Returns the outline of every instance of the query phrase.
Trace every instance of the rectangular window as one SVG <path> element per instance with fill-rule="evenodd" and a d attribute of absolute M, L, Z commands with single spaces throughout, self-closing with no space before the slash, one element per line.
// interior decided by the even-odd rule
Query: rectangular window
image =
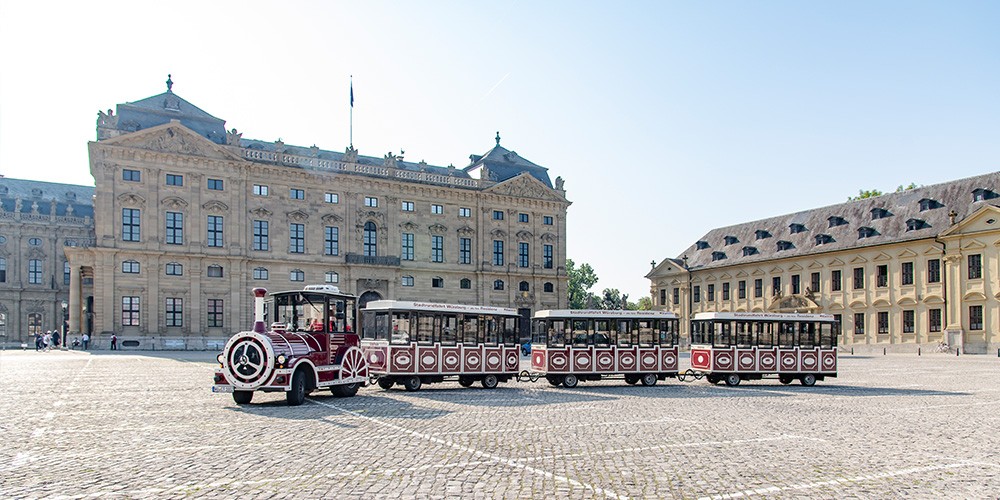
<path fill-rule="evenodd" d="M 680 292 L 679 288 L 673 288 L 672 293 L 672 300 L 674 305 L 679 305 L 679 300 Z"/>
<path fill-rule="evenodd" d="M 877 334 L 889 334 L 889 315 L 887 311 L 877 312 Z"/>
<path fill-rule="evenodd" d="M 140 302 L 138 296 L 122 296 L 122 326 L 139 326 Z"/>
<path fill-rule="evenodd" d="M 983 305 L 973 305 L 969 307 L 969 326 L 970 330 L 983 330 Z"/>
<path fill-rule="evenodd" d="M 289 197 L 294 200 L 304 200 L 304 190 L 297 188 L 290 188 L 290 192 Z"/>
<path fill-rule="evenodd" d="M 545 244 L 543 247 L 543 267 L 546 269 L 553 269 L 553 245 Z"/>
<path fill-rule="evenodd" d="M 167 327 L 183 327 L 183 298 L 167 297 L 165 307 L 165 319 Z"/>
<path fill-rule="evenodd" d="M 122 240 L 136 242 L 140 241 L 140 209 L 122 208 Z"/>
<path fill-rule="evenodd" d="M 38 259 L 30 259 L 28 267 L 28 284 L 42 284 L 42 277 L 43 269 L 42 260 Z"/>
<path fill-rule="evenodd" d="M 253 279 L 258 280 L 268 280 L 269 272 L 267 268 L 259 267 L 253 270 Z"/>
<path fill-rule="evenodd" d="M 6 258 L 0 257 L 0 282 L 7 282 L 7 262 Z"/>
<path fill-rule="evenodd" d="M 443 236 L 435 235 L 431 237 L 432 242 L 431 255 L 431 262 L 443 262 Z"/>
<path fill-rule="evenodd" d="M 324 196 L 324 202 L 326 203 L 335 204 L 339 203 L 339 195 L 335 193 L 325 193 Z"/>
<path fill-rule="evenodd" d="M 940 332 L 942 327 L 942 309 L 928 309 L 929 317 L 928 315 L 929 331 L 932 332 Z"/>
<path fill-rule="evenodd" d="M 443 205 L 433 204 L 431 206 L 431 213 L 434 214 L 443 214 Z"/>
<path fill-rule="evenodd" d="M 528 223 L 529 221 L 529 214 L 525 213 L 520 213 L 518 214 L 519 222 L 522 223 Z"/>
<path fill-rule="evenodd" d="M 122 272 L 128 274 L 139 274 L 140 270 L 140 265 L 137 261 L 133 260 L 127 260 L 122 263 Z"/>
<path fill-rule="evenodd" d="M 172 262 L 165 265 L 165 274 L 169 276 L 179 276 L 183 275 L 183 267 L 180 263 Z"/>
<path fill-rule="evenodd" d="M 298 223 L 290 223 L 289 230 L 289 253 L 304 253 L 304 224 Z"/>
<path fill-rule="evenodd" d="M 402 233 L 401 244 L 401 259 L 410 261 L 414 260 L 414 234 L 410 233 Z"/>
<path fill-rule="evenodd" d="M 831 291 L 842 291 L 842 270 L 833 270 L 831 273 Z"/>
<path fill-rule="evenodd" d="M 141 180 L 141 176 L 140 171 L 136 170 L 127 169 L 123 169 L 123 181 L 140 182 Z"/>
<path fill-rule="evenodd" d="M 854 313 L 854 331 L 855 335 L 865 335 L 865 313 Z"/>
<path fill-rule="evenodd" d="M 492 216 L 493 220 L 504 220 L 504 212 L 499 210 L 494 210 Z"/>
<path fill-rule="evenodd" d="M 459 264 L 471 264 L 471 238 L 459 238 Z"/>
<path fill-rule="evenodd" d="M 876 268 L 877 273 L 876 274 L 876 286 L 882 288 L 887 287 L 888 281 L 888 265 L 878 265 Z"/>
<path fill-rule="evenodd" d="M 471 208 L 462 207 L 460 208 L 459 209 L 459 217 L 471 217 Z"/>
<path fill-rule="evenodd" d="M 333 256 L 339 255 L 339 227 L 329 226 L 324 227 L 324 255 Z"/>
<path fill-rule="evenodd" d="M 372 208 L 378 207 L 378 199 L 375 197 L 365 197 L 364 200 L 364 205 L 367 207 L 374 207 Z"/>
<path fill-rule="evenodd" d="M 864 268 L 858 267 L 860 268 L 854 268 L 853 273 L 853 287 L 855 290 L 864 288 Z"/>
<path fill-rule="evenodd" d="M 269 190 L 267 185 L 259 185 L 255 184 L 253 187 L 253 195 L 260 196 L 268 196 L 268 192 Z"/>
<path fill-rule="evenodd" d="M 667 305 L 666 303 L 667 297 L 666 299 L 666 294 L 667 290 L 665 289 L 660 289 L 660 305 L 664 305 L 663 306 Z"/>
<path fill-rule="evenodd" d="M 525 242 L 519 242 L 518 247 L 518 266 L 524 268 L 529 267 L 529 243 Z"/>
<path fill-rule="evenodd" d="M 493 240 L 493 266 L 500 266 L 504 265 L 504 245 L 502 240 Z"/>
<path fill-rule="evenodd" d="M 443 278 L 438 277 L 434 277 L 433 279 L 432 277 L 432 287 L 437 288 L 443 288 L 444 284 L 444 282 Z"/>
<path fill-rule="evenodd" d="M 178 212 L 166 212 L 165 217 L 166 221 L 165 244 L 179 245 L 183 245 L 183 214 Z"/>
<path fill-rule="evenodd" d="M 982 254 L 974 254 L 968 256 L 968 279 L 982 279 Z"/>
<path fill-rule="evenodd" d="M 763 295 L 763 279 L 755 279 L 754 284 L 754 298 L 761 298 Z"/>
<path fill-rule="evenodd" d="M 800 294 L 801 292 L 800 275 L 793 275 L 791 278 L 792 294 Z"/>
<path fill-rule="evenodd" d="M 902 318 L 902 329 L 903 333 L 915 333 L 915 310 L 904 310 Z"/>
<path fill-rule="evenodd" d="M 176 174 L 166 174 L 166 185 L 173 186 L 183 186 L 183 176 Z"/>
<path fill-rule="evenodd" d="M 223 299 L 208 299 L 207 310 L 207 327 L 223 327 Z"/>
<path fill-rule="evenodd" d="M 64 261 L 63 278 L 63 285 L 70 285 L 71 273 L 71 269 L 70 265 L 68 261 Z M 4 271 L 5 269 L 5 262 L 4 264 Z M 1 282 L 5 280 L 0 279 Z"/>
<path fill-rule="evenodd" d="M 722 284 L 722 301 L 726 301 L 730 300 L 730 283 L 727 282 Z"/>
<path fill-rule="evenodd" d="M 941 282 L 941 274 L 940 259 L 931 259 L 927 261 L 927 266 L 928 276 L 927 281 L 930 283 L 937 283 Z"/>
<path fill-rule="evenodd" d="M 746 299 L 747 295 L 746 290 L 746 281 L 741 279 L 738 283 L 738 299 Z"/>
<path fill-rule="evenodd" d="M 401 280 L 401 285 L 405 287 L 413 287 L 414 285 L 414 277 L 412 276 L 403 276 Z"/>
<path fill-rule="evenodd" d="M 693 288 L 693 302 L 695 303 L 699 303 L 700 301 L 700 286 L 698 285 L 694 285 Z"/>
<path fill-rule="evenodd" d="M 207 267 L 207 276 L 214 278 L 219 278 L 223 277 L 224 271 L 222 266 L 216 265 L 211 265 Z"/>
<path fill-rule="evenodd" d="M 553 217 L 551 216 L 543 216 L 543 225 L 553 225 Z"/>
<path fill-rule="evenodd" d="M 207 189 L 212 190 L 223 191 L 223 180 L 219 179 L 211 179 L 211 178 L 207 180 Z"/>
<path fill-rule="evenodd" d="M 772 295 L 779 295 L 781 292 L 781 277 L 773 277 L 772 280 Z"/>
<path fill-rule="evenodd" d="M 208 216 L 207 219 L 207 239 L 206 237 L 207 246 L 212 247 L 223 247 L 223 216 Z"/>
<path fill-rule="evenodd" d="M 295 269 L 289 272 L 289 280 L 293 282 L 301 282 L 305 280 L 305 272 L 299 269 Z"/>
<path fill-rule="evenodd" d="M 901 285 L 914 285 L 914 268 L 912 262 L 905 262 L 901 264 Z"/>
<path fill-rule="evenodd" d="M 405 212 L 413 212 L 415 208 L 415 206 L 413 202 L 409 201 L 402 201 L 401 204 L 401 210 Z"/>
<path fill-rule="evenodd" d="M 253 220 L 253 250 L 258 251 L 269 251 L 269 222 L 262 220 Z"/>
<path fill-rule="evenodd" d="M 819 293 L 821 284 L 820 281 L 820 272 L 811 273 L 811 282 L 810 291 L 814 293 Z"/>
<path fill-rule="evenodd" d="M 715 300 L 715 286 L 714 284 L 710 284 L 708 285 L 707 286 L 707 301 L 711 302 Z"/>

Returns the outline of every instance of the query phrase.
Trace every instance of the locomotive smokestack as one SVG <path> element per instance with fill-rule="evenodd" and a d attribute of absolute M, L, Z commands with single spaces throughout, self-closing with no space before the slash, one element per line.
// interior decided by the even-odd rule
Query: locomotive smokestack
<path fill-rule="evenodd" d="M 266 330 L 264 322 L 264 315 L 265 311 L 264 306 L 264 298 L 267 292 L 265 288 L 253 288 L 254 300 L 254 323 L 253 330 L 254 332 L 263 334 Z"/>

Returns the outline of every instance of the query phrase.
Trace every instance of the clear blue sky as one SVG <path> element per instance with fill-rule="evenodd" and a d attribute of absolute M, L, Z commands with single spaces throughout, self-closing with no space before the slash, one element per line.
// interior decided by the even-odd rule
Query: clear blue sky
<path fill-rule="evenodd" d="M 348 142 L 348 80 L 355 75 L 354 145 L 365 155 L 404 151 L 409 160 L 464 167 L 470 154 L 487 152 L 498 129 L 504 146 L 564 177 L 569 199 L 569 258 L 592 265 L 601 279 L 594 289 L 619 288 L 634 300 L 648 292 L 649 261 L 676 256 L 709 229 L 841 202 L 861 189 L 893 190 L 898 184 L 931 184 L 998 170 L 1000 153 L 1000 3 L 994 2 L 263 2 L 0 2 L 0 173 L 10 177 L 90 185 L 86 144 L 95 137 L 96 111 L 161 93 L 168 73 L 173 74 L 175 92 L 253 138 L 343 151 Z"/>

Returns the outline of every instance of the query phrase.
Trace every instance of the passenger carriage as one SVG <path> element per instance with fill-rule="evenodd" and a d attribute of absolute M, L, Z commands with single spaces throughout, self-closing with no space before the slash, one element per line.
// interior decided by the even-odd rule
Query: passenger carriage
<path fill-rule="evenodd" d="M 356 298 L 329 285 L 309 285 L 305 289 L 272 293 L 268 298 L 265 288 L 255 288 L 255 322 L 253 330 L 237 333 L 231 337 L 218 357 L 219 367 L 215 371 L 213 392 L 231 393 L 238 404 L 248 404 L 256 391 L 267 392 L 284 391 L 289 405 L 299 405 L 312 390 L 330 389 L 334 396 L 351 397 L 368 381 L 368 367 L 360 348 L 356 327 Z M 270 319 L 270 327 L 265 326 Z"/>
<path fill-rule="evenodd" d="M 626 383 L 633 385 L 639 382 L 650 387 L 660 380 L 678 375 L 678 356 L 677 337 L 679 322 L 677 315 L 671 312 L 615 310 L 543 310 L 535 313 L 532 323 L 531 367 L 533 372 L 544 376 L 551 385 L 572 388 L 581 380 L 599 380 L 606 377 L 622 375 Z"/>
<path fill-rule="evenodd" d="M 804 385 L 811 386 L 818 380 L 837 376 L 838 357 L 836 348 L 840 325 L 831 314 L 794 314 L 727 312 L 696 313 L 691 324 L 691 369 L 705 373 L 709 382 L 716 384 L 722 381 L 731 386 L 738 385 L 741 380 L 758 380 L 766 376 L 776 375 L 782 384 L 788 384 L 797 379 Z"/>
<path fill-rule="evenodd" d="M 408 391 L 418 391 L 423 384 L 442 382 L 448 379 L 456 379 L 465 388 L 479 381 L 484 388 L 491 389 L 517 375 L 520 367 L 518 321 L 519 317 L 516 309 L 497 307 L 388 300 L 370 301 L 362 311 L 362 332 L 361 347 L 380 388 L 387 389 L 398 383 Z"/>

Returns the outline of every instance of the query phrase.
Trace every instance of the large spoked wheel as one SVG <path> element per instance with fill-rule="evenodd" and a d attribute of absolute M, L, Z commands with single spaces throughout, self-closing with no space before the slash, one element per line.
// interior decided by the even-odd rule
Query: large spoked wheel
<path fill-rule="evenodd" d="M 816 376 L 812 374 L 808 374 L 801 376 L 800 381 L 803 386 L 811 386 L 815 385 L 816 381 Z"/>
<path fill-rule="evenodd" d="M 461 386 L 464 387 L 470 387 L 474 384 L 475 380 L 473 378 L 467 377 L 460 377 L 458 381 Z"/>
<path fill-rule="evenodd" d="M 360 383 L 354 383 L 350 384 L 338 385 L 331 387 L 331 392 L 334 396 L 339 397 L 352 397 L 356 395 L 360 387 Z"/>
<path fill-rule="evenodd" d="M 306 394 L 306 382 L 304 372 L 300 370 L 293 375 L 291 386 L 291 390 L 286 393 L 286 401 L 289 406 L 297 406 L 303 404 Z"/>
<path fill-rule="evenodd" d="M 550 385 L 554 386 L 558 386 L 562 384 L 562 378 L 558 376 L 552 375 L 547 375 L 546 379 Z"/>
<path fill-rule="evenodd" d="M 578 378 L 572 374 L 568 374 L 563 377 L 562 383 L 564 387 L 569 388 L 575 388 L 578 384 Z"/>
<path fill-rule="evenodd" d="M 233 393 L 233 398 L 236 404 L 249 404 L 253 397 L 253 391 L 245 391 L 235 390 Z"/>
<path fill-rule="evenodd" d="M 412 376 L 405 379 L 403 383 L 405 390 L 409 392 L 413 392 L 417 391 L 421 388 L 422 382 L 419 376 Z"/>
<path fill-rule="evenodd" d="M 786 375 L 780 375 L 779 378 L 779 382 L 782 384 L 787 385 L 791 383 L 794 380 L 793 377 Z"/>
<path fill-rule="evenodd" d="M 725 382 L 727 386 L 731 386 L 731 387 L 740 385 L 741 377 L 737 374 L 728 374 L 725 378 Z"/>
<path fill-rule="evenodd" d="M 483 377 L 481 382 L 482 386 L 486 389 L 493 389 L 497 387 L 499 382 L 497 376 L 492 374 L 488 374 Z"/>
<path fill-rule="evenodd" d="M 722 380 L 721 376 L 717 375 L 711 375 L 711 374 L 706 376 L 706 380 L 710 383 L 714 385 L 716 385 Z"/>
<path fill-rule="evenodd" d="M 384 390 L 390 390 L 394 384 L 393 380 L 389 378 L 381 377 L 383 378 L 378 378 L 377 382 L 378 386 Z"/>
<path fill-rule="evenodd" d="M 624 378 L 625 382 L 630 385 L 634 385 L 639 382 L 639 377 L 636 375 L 625 375 Z"/>
<path fill-rule="evenodd" d="M 656 385 L 657 379 L 657 375 L 649 373 L 642 375 L 641 379 L 642 385 L 647 387 Z"/>

